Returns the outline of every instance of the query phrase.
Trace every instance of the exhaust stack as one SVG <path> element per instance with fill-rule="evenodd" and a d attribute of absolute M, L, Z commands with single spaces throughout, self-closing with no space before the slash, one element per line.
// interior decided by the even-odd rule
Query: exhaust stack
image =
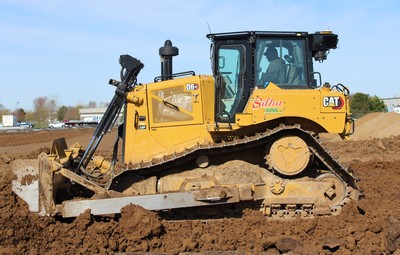
<path fill-rule="evenodd" d="M 176 46 L 172 46 L 172 42 L 170 40 L 166 40 L 164 44 L 164 46 L 159 49 L 159 53 L 161 60 L 161 81 L 173 79 L 172 78 L 172 57 L 176 56 L 179 54 L 179 50 Z"/>

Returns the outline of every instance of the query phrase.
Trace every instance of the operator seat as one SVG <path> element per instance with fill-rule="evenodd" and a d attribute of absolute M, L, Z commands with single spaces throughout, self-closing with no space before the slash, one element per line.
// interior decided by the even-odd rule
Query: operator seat
<path fill-rule="evenodd" d="M 284 58 L 288 64 L 285 65 L 285 73 L 286 71 L 285 78 L 285 84 L 298 84 L 299 82 L 299 80 L 298 69 L 294 63 L 293 58 L 288 55 L 285 55 Z"/>

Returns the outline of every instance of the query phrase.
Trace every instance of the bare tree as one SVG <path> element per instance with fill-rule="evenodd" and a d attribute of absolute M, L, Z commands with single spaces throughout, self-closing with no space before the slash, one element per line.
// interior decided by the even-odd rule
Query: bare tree
<path fill-rule="evenodd" d="M 58 105 L 56 96 L 51 97 L 53 98 L 48 98 L 47 96 L 43 96 L 41 97 L 35 98 L 33 101 L 33 121 L 35 121 L 38 125 L 39 126 L 43 126 L 41 127 L 47 126 L 47 123 L 56 119 L 57 115 Z"/>
<path fill-rule="evenodd" d="M 44 96 L 43 97 L 39 97 L 34 99 L 33 102 L 33 109 L 35 121 L 38 123 L 38 126 L 46 126 L 47 123 L 49 119 L 49 109 L 47 108 L 48 98 Z"/>
<path fill-rule="evenodd" d="M 55 120 L 57 115 L 58 105 L 56 97 L 51 97 L 53 98 L 49 99 L 46 105 L 50 113 L 50 116 L 49 116 L 51 120 Z"/>
<path fill-rule="evenodd" d="M 37 111 L 42 109 L 46 107 L 46 102 L 47 104 L 48 98 L 44 96 L 43 97 L 39 97 L 34 99 L 33 102 L 34 111 Z"/>
<path fill-rule="evenodd" d="M 94 101 L 89 101 L 88 106 L 88 108 L 96 108 L 97 107 L 97 103 Z"/>

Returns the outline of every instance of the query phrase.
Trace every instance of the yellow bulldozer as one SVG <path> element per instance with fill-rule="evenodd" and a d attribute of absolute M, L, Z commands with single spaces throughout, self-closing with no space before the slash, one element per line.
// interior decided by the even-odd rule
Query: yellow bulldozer
<path fill-rule="evenodd" d="M 150 210 L 171 211 L 181 208 L 238 208 L 243 205 L 250 206 L 273 218 L 312 217 L 316 215 L 337 215 L 346 203 L 357 200 L 359 195 L 355 177 L 324 149 L 318 139 L 319 133 L 336 133 L 346 140 L 354 131 L 354 122 L 351 117 L 349 102 L 349 89 L 341 84 L 332 86 L 328 83 L 322 83 L 321 74 L 313 70 L 313 59 L 320 62 L 325 61 L 330 50 L 337 48 L 338 36 L 330 31 L 323 31 L 310 34 L 306 32 L 275 32 L 246 31 L 240 32 L 207 34 L 211 42 L 212 75 L 197 75 L 192 71 L 173 73 L 173 58 L 180 52 L 168 39 L 159 50 L 161 61 L 161 74 L 150 83 L 144 84 L 137 82 L 137 76 L 144 66 L 141 61 L 128 55 L 121 55 L 119 61 L 121 66 L 120 81 L 112 79 L 108 83 L 116 87 L 115 94 L 85 150 L 78 144 L 68 147 L 64 137 L 53 141 L 50 154 L 41 154 L 37 160 L 14 160 L 12 167 L 16 177 L 13 183 L 13 190 L 28 203 L 29 209 L 42 215 L 60 215 L 64 217 L 75 217 L 89 208 L 94 215 L 120 213 L 121 208 L 129 204 L 135 204 Z M 112 129 L 122 109 L 125 121 L 118 128 L 113 155 L 106 159 L 94 154 L 104 135 Z M 239 156 L 248 154 L 259 155 L 261 168 L 235 167 L 231 169 L 212 168 L 216 157 L 219 161 L 231 160 L 233 155 Z"/>

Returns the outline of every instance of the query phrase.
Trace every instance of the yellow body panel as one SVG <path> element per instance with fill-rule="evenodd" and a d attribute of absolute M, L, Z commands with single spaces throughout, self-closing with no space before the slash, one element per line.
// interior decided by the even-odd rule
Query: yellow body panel
<path fill-rule="evenodd" d="M 267 88 L 253 90 L 242 113 L 237 113 L 235 117 L 235 123 L 215 123 L 215 95 L 214 80 L 212 76 L 193 76 L 184 78 L 153 83 L 139 86 L 127 96 L 125 127 L 124 164 L 135 164 L 161 158 L 166 155 L 182 152 L 195 146 L 215 142 L 216 138 L 235 136 L 235 131 L 244 130 L 244 134 L 251 133 L 252 127 L 259 126 L 269 128 L 273 127 L 271 123 L 289 123 L 305 125 L 313 131 L 343 134 L 348 133 L 347 121 L 349 117 L 348 99 L 344 94 L 326 87 L 315 89 L 282 89 L 271 83 Z"/>
<path fill-rule="evenodd" d="M 178 153 L 191 148 L 197 144 L 205 144 L 212 140 L 210 135 L 206 128 L 213 120 L 212 118 L 214 110 L 214 85 L 212 76 L 194 76 L 185 78 L 154 83 L 140 86 L 130 93 L 144 100 L 141 104 L 129 102 L 126 107 L 126 123 L 124 153 L 124 162 L 127 164 L 134 164 L 151 159 L 157 158 L 177 152 Z"/>
<path fill-rule="evenodd" d="M 252 125 L 281 118 L 302 118 L 319 124 L 326 132 L 333 133 L 340 133 L 344 132 L 345 124 L 349 105 L 344 103 L 346 99 L 342 93 L 328 89 L 323 88 L 319 89 L 282 89 L 271 83 L 266 89 L 255 89 L 252 94 L 245 108 L 244 113 L 252 115 Z"/>

